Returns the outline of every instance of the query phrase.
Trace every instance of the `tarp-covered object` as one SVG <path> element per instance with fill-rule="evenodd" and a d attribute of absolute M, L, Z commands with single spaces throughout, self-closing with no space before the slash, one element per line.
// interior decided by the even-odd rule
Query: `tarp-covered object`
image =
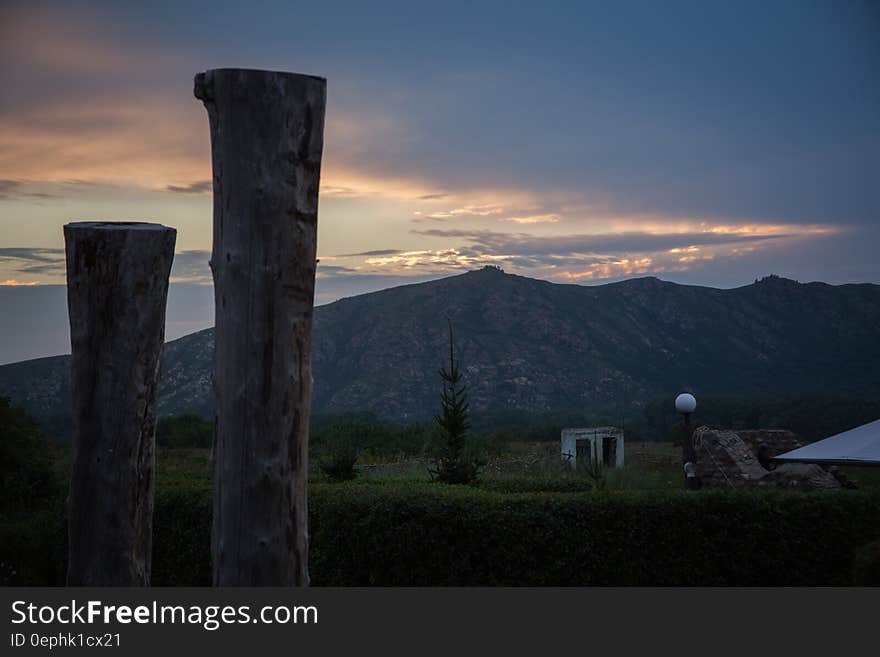
<path fill-rule="evenodd" d="M 778 461 L 788 461 L 829 464 L 874 465 L 880 465 L 880 419 L 853 429 L 776 456 L 773 460 Z"/>

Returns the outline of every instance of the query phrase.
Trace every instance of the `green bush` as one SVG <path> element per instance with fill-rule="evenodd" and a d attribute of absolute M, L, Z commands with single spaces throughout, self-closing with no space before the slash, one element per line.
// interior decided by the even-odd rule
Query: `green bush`
<path fill-rule="evenodd" d="M 413 456 L 421 454 L 431 442 L 434 430 L 430 425 L 396 425 L 372 421 L 353 420 L 330 423 L 312 430 L 309 437 L 309 451 L 320 457 L 329 452 L 339 445 L 349 445 L 360 453 L 369 453 L 372 457 L 383 458 L 402 456 Z"/>
<path fill-rule="evenodd" d="M 166 448 L 206 448 L 211 446 L 213 438 L 213 423 L 196 414 L 186 413 L 160 419 L 157 425 L 156 435 L 158 446 Z"/>
<path fill-rule="evenodd" d="M 210 586 L 212 582 L 212 570 L 210 546 L 212 507 L 211 491 L 201 485 L 156 492 L 154 519 L 152 571 L 152 583 L 156 586 Z"/>
<path fill-rule="evenodd" d="M 0 586 L 64 585 L 66 576 L 67 530 L 63 504 L 59 500 L 46 509 L 27 512 L 17 511 L 0 512 Z"/>
<path fill-rule="evenodd" d="M 352 484 L 329 495 L 316 485 L 311 496 L 312 576 L 315 585 L 848 585 L 855 548 L 880 535 L 880 496 L 861 493 L 814 495 L 763 492 L 707 493 L 536 493 L 504 495 L 452 486 L 446 491 L 430 485 L 372 487 Z"/>
<path fill-rule="evenodd" d="M 53 448 L 46 437 L 31 418 L 20 409 L 11 405 L 8 399 L 0 397 L 0 508 L 30 508 L 36 501 L 55 494 L 58 485 L 53 472 Z"/>
<path fill-rule="evenodd" d="M 876 540 L 864 546 L 857 551 L 854 563 L 853 574 L 853 583 L 862 586 L 880 586 L 880 540 Z"/>
<path fill-rule="evenodd" d="M 483 490 L 499 493 L 564 493 L 587 492 L 593 491 L 595 487 L 591 479 L 576 471 L 570 473 L 547 475 L 543 476 L 515 475 L 485 477 L 478 482 L 477 487 Z"/>
<path fill-rule="evenodd" d="M 310 572 L 314 586 L 403 585 L 657 585 L 836 586 L 853 584 L 853 562 L 859 548 L 880 539 L 880 494 L 857 491 L 815 494 L 762 491 L 704 492 L 612 491 L 556 493 L 501 493 L 467 487 L 392 480 L 310 485 Z M 158 585 L 209 585 L 211 581 L 210 548 L 211 505 L 209 488 L 201 485 L 160 491 L 157 495 L 154 522 L 153 584 Z M 15 565 L 15 584 L 63 584 L 64 531 L 60 509 L 32 518 L 0 518 L 0 563 Z"/>
<path fill-rule="evenodd" d="M 355 466 L 358 458 L 357 451 L 352 447 L 348 445 L 341 445 L 330 449 L 328 454 L 319 461 L 319 467 L 326 477 L 332 481 L 340 482 L 353 480 L 358 475 Z"/>

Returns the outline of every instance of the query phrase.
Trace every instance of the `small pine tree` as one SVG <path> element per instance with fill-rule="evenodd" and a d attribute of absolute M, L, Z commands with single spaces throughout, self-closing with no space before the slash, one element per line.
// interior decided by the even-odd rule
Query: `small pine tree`
<path fill-rule="evenodd" d="M 444 483 L 465 484 L 474 482 L 479 475 L 480 465 L 466 456 L 466 447 L 467 435 L 470 428 L 469 411 L 466 386 L 463 382 L 462 374 L 455 357 L 452 324 L 449 320 L 450 351 L 449 356 L 449 368 L 438 370 L 443 383 L 441 395 L 441 415 L 436 416 L 435 420 L 441 429 L 444 440 L 443 446 L 435 468 L 429 470 L 433 479 Z"/>

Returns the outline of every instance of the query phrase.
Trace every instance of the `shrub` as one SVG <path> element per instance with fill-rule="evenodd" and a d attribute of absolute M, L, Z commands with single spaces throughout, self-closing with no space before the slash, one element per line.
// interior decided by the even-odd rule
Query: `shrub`
<path fill-rule="evenodd" d="M 64 585 L 66 577 L 67 530 L 62 501 L 56 500 L 46 509 L 27 512 L 0 512 L 0 586 Z"/>
<path fill-rule="evenodd" d="M 314 585 L 558 585 L 849 585 L 855 547 L 880 536 L 880 496 L 853 492 L 825 495 L 768 492 L 642 493 L 618 492 L 497 494 L 470 488 L 404 484 L 377 486 L 350 484 L 329 494 L 320 486 L 312 486 L 311 515 L 312 554 L 310 567 Z"/>
<path fill-rule="evenodd" d="M 880 540 L 869 543 L 857 551 L 853 569 L 853 584 L 860 586 L 880 586 Z"/>
<path fill-rule="evenodd" d="M 353 447 L 344 445 L 333 447 L 327 456 L 319 461 L 319 467 L 326 477 L 333 481 L 339 482 L 352 480 L 356 478 L 357 472 L 355 467 L 358 457 L 357 452 Z"/>
<path fill-rule="evenodd" d="M 160 447 L 175 448 L 205 448 L 211 446 L 213 437 L 213 423 L 196 414 L 186 413 L 160 419 L 157 425 L 157 442 Z"/>
<path fill-rule="evenodd" d="M 212 567 L 210 546 L 211 536 L 212 502 L 210 489 L 199 486 L 191 486 L 157 492 L 154 509 L 153 536 L 152 584 L 158 586 L 210 586 L 212 582 Z"/>
<path fill-rule="evenodd" d="M 53 475 L 53 449 L 48 440 L 32 419 L 21 410 L 11 405 L 8 399 L 0 397 L 0 508 L 29 508 L 35 501 L 56 493 L 57 483 Z"/>
<path fill-rule="evenodd" d="M 556 475 L 540 476 L 511 475 L 482 478 L 478 484 L 479 489 L 493 492 L 506 494 L 515 493 L 562 493 L 589 492 L 595 489 L 594 483 L 587 477 L 573 471 L 570 476 L 560 476 Z"/>
<path fill-rule="evenodd" d="M 434 427 L 424 424 L 398 425 L 374 421 L 354 420 L 347 420 L 327 424 L 310 431 L 309 442 L 310 450 L 319 455 L 334 448 L 341 443 L 348 443 L 360 453 L 366 452 L 376 457 L 391 458 L 402 456 L 412 456 L 420 454 L 430 442 Z"/>
<path fill-rule="evenodd" d="M 471 487 L 388 480 L 309 485 L 310 575 L 317 586 L 414 585 L 640 585 L 839 586 L 853 584 L 853 562 L 858 548 L 880 540 L 880 494 L 861 491 L 810 494 L 769 491 L 637 492 L 621 491 L 503 494 Z M 210 541 L 211 501 L 209 488 L 202 485 L 161 490 L 157 495 L 154 522 L 153 584 L 158 585 L 209 585 L 211 581 Z M 0 518 L 0 565 L 17 573 L 12 583 L 26 585 L 63 585 L 64 525 L 60 506 L 44 513 Z M 876 547 L 859 550 L 855 577 L 877 572 L 857 565 L 876 564 Z"/>

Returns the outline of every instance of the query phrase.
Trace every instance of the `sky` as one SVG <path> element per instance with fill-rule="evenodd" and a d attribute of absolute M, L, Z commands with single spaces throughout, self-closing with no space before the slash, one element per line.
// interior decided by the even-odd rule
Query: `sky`
<path fill-rule="evenodd" d="M 62 224 L 75 220 L 142 220 L 174 226 L 179 232 L 171 285 L 210 286 L 209 257 L 212 219 L 210 141 L 206 112 L 191 92 L 194 73 L 220 67 L 262 68 L 320 75 L 329 81 L 319 210 L 317 303 L 494 264 L 511 273 L 564 283 L 593 284 L 646 275 L 683 283 L 735 288 L 772 273 L 806 281 L 880 283 L 880 5 L 870 0 L 739 2 L 359 2 L 152 2 L 4 0 L 0 5 L 0 288 L 64 284 Z M 183 327 L 211 321 L 207 315 L 178 318 Z"/>

